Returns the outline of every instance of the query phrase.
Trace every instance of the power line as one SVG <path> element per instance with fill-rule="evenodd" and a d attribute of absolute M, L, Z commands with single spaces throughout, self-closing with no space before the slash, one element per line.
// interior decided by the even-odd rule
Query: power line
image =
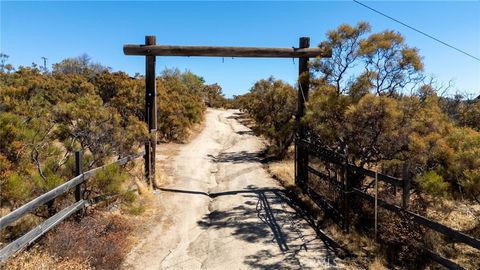
<path fill-rule="evenodd" d="M 418 29 L 400 21 L 390 16 L 360 2 L 356 0 L 352 0 L 356 3 L 365 7 L 366 8 L 371 10 L 398 23 L 417 32 L 434 40 L 461 53 L 470 57 L 480 62 L 480 58 L 477 57 L 458 48 L 428 34 Z"/>

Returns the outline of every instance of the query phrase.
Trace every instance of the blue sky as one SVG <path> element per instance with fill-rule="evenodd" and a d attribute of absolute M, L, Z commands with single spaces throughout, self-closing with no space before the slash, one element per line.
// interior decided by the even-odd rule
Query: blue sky
<path fill-rule="evenodd" d="M 156 1 L 142 2 L 87 1 L 79 2 L 42 1 L 28 2 L 7 1 L 0 0 L 0 39 L 1 52 L 10 55 L 9 62 L 15 65 L 29 65 L 33 62 L 42 63 L 41 57 L 46 56 L 50 65 L 65 58 L 87 53 L 92 59 L 110 67 L 130 73 L 144 72 L 144 58 L 137 56 L 125 56 L 122 51 L 123 44 L 142 44 L 146 35 L 157 35 L 157 43 L 169 45 L 213 45 L 287 47 L 297 46 L 299 36 L 310 36 L 312 47 L 325 39 L 325 33 L 343 23 L 354 24 L 360 21 L 370 22 L 373 31 L 392 29 L 401 32 L 409 45 L 419 48 L 424 61 L 427 74 L 435 75 L 440 82 L 454 80 L 455 86 L 450 93 L 457 91 L 480 94 L 480 62 L 470 58 L 369 10 L 351 1 L 287 2 L 165 2 Z M 368 1 L 365 3 L 480 58 L 480 1 L 418 1 L 384 2 Z M 188 69 L 205 78 L 208 83 L 219 83 L 227 96 L 245 93 L 256 80 L 272 75 L 292 83 L 296 80 L 298 65 L 290 59 L 252 59 L 240 58 L 230 59 L 214 58 L 158 57 L 157 69 L 176 67 L 182 70 Z"/>

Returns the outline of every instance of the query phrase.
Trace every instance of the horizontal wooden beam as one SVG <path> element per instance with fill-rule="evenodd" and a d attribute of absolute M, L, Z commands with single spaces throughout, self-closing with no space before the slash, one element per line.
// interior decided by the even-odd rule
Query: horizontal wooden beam
<path fill-rule="evenodd" d="M 63 194 L 72 188 L 84 182 L 87 178 L 82 174 L 73 178 L 68 181 L 45 193 L 25 204 L 4 216 L 5 217 L 0 218 L 0 229 L 4 229 L 6 227 L 10 224 L 24 216 L 26 214 L 31 212 L 40 206 Z"/>
<path fill-rule="evenodd" d="M 23 249 L 32 243 L 41 236 L 47 232 L 62 221 L 69 217 L 72 214 L 81 209 L 85 206 L 86 202 L 85 200 L 81 200 L 77 202 L 62 210 L 39 225 L 21 237 L 12 242 L 0 250 L 0 262 L 5 261 L 8 257 L 17 252 Z"/>
<path fill-rule="evenodd" d="M 319 48 L 273 48 L 251 47 L 240 47 L 206 46 L 181 46 L 159 45 L 124 45 L 123 50 L 125 55 L 162 56 L 196 56 L 219 57 L 242 57 L 275 58 L 290 58 L 313 57 L 331 57 L 332 52 L 330 48 L 323 47 Z"/>
<path fill-rule="evenodd" d="M 432 251 L 428 249 L 423 247 L 423 249 L 428 256 L 434 261 L 444 266 L 449 269 L 456 270 L 465 270 L 465 268 L 464 268 L 458 264 L 448 259 L 441 256 L 442 255 L 437 254 Z"/>
<path fill-rule="evenodd" d="M 341 166 L 345 166 L 344 162 L 344 158 L 337 153 L 333 151 L 316 146 L 304 140 L 299 140 L 298 144 L 299 143 L 308 149 L 308 153 L 313 156 L 318 158 L 326 162 L 333 163 Z M 399 187 L 403 187 L 404 181 L 401 179 L 380 173 L 377 173 L 377 177 L 379 181 L 382 181 L 395 186 Z M 375 178 L 375 171 L 370 170 L 357 166 L 353 164 L 348 164 L 348 170 L 373 178 Z"/>

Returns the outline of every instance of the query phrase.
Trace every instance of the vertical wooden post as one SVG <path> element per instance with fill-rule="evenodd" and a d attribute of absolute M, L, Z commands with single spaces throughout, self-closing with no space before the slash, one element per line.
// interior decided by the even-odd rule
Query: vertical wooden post
<path fill-rule="evenodd" d="M 301 121 L 301 120 L 305 113 L 305 103 L 308 99 L 309 83 L 309 78 L 308 57 L 299 58 L 299 75 L 298 84 L 297 119 L 298 133 L 297 140 L 304 140 L 306 135 L 306 129 L 305 125 Z M 308 153 L 304 147 L 299 145 L 297 141 L 296 146 L 296 168 L 297 172 L 296 179 L 297 184 L 303 185 L 307 185 L 308 181 L 308 172 L 307 168 L 308 164 Z M 301 37 L 299 40 L 299 48 L 308 48 L 310 45 L 310 37 Z"/>
<path fill-rule="evenodd" d="M 406 161 L 403 166 L 403 170 L 402 174 L 403 182 L 402 202 L 402 205 L 404 209 L 407 209 L 408 208 L 410 193 L 410 181 L 409 172 L 410 162 L 408 161 Z"/>
<path fill-rule="evenodd" d="M 75 176 L 78 176 L 82 174 L 83 173 L 82 166 L 82 156 L 80 151 L 75 151 Z M 77 202 L 83 199 L 82 192 L 82 186 L 86 185 L 84 184 L 86 183 L 82 184 L 78 184 L 75 188 L 75 201 L 77 201 Z M 78 211 L 76 216 L 77 220 L 81 218 L 82 215 L 84 210 L 82 209 Z"/>
<path fill-rule="evenodd" d="M 75 154 L 75 176 L 78 176 L 82 174 L 82 168 L 81 153 L 80 151 L 76 151 Z M 82 191 L 81 184 L 80 184 L 75 187 L 75 199 L 77 202 L 81 200 L 82 198 Z"/>
<path fill-rule="evenodd" d="M 344 161 L 342 174 L 343 192 L 343 215 L 344 217 L 343 230 L 348 233 L 349 232 L 350 220 L 350 208 L 351 204 L 350 199 L 350 189 L 351 189 L 348 177 L 348 150 L 346 147 L 344 150 Z"/>
<path fill-rule="evenodd" d="M 146 56 L 146 67 L 145 78 L 146 92 L 145 119 L 147 123 L 149 131 L 149 141 L 145 145 L 145 169 L 147 180 L 151 186 L 155 177 L 155 160 L 157 139 L 156 137 L 157 121 L 156 80 L 155 68 L 156 60 L 156 56 Z M 145 45 L 156 45 L 156 36 L 145 36 Z"/>
<path fill-rule="evenodd" d="M 295 160 L 294 165 L 294 180 L 296 185 L 298 185 L 298 153 L 299 149 L 298 140 L 298 133 L 296 133 L 294 144 L 294 156 Z"/>
<path fill-rule="evenodd" d="M 374 232 L 374 236 L 375 242 L 377 242 L 378 230 L 378 169 L 376 169 L 375 174 L 375 205 L 374 214 L 375 222 L 374 227 L 375 225 Z"/>

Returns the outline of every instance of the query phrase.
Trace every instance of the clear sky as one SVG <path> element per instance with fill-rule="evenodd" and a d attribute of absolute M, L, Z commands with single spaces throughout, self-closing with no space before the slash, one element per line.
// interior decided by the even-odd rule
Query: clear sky
<path fill-rule="evenodd" d="M 325 33 L 343 23 L 355 24 L 359 21 L 368 21 L 372 26 L 373 31 L 392 29 L 401 32 L 409 45 L 417 47 L 424 58 L 426 73 L 435 75 L 441 82 L 455 81 L 455 87 L 450 94 L 456 91 L 480 94 L 480 62 L 470 58 L 369 10 L 351 1 L 287 2 L 167 2 L 156 1 L 142 2 L 87 1 L 78 2 L 21 2 L 0 0 L 0 38 L 1 52 L 8 54 L 13 65 L 29 65 L 33 62 L 43 64 L 41 56 L 48 57 L 48 65 L 86 52 L 92 59 L 117 70 L 125 71 L 131 74 L 144 72 L 144 58 L 137 56 L 124 56 L 122 49 L 123 44 L 142 44 L 146 35 L 156 35 L 158 44 L 175 45 L 215 45 L 285 47 L 298 46 L 298 37 L 310 35 L 312 47 L 325 39 Z M 381 2 L 367 1 L 365 3 L 480 58 L 480 1 L 385 1 Z M 208 83 L 219 83 L 227 96 L 245 93 L 256 80 L 272 75 L 292 83 L 296 80 L 298 64 L 290 59 L 252 59 L 240 58 L 230 59 L 214 58 L 158 57 L 157 69 L 176 67 L 182 70 L 188 69 L 205 78 Z"/>

